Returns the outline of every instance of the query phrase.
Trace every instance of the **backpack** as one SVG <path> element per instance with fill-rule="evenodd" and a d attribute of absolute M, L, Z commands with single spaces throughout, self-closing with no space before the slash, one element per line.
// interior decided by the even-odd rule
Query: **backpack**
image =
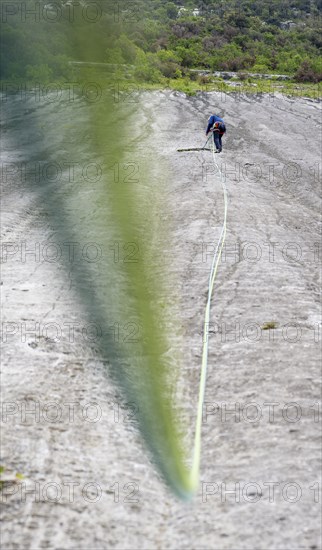
<path fill-rule="evenodd" d="M 213 126 L 213 131 L 217 131 L 223 134 L 224 133 L 226 132 L 225 124 L 223 122 L 217 121 L 216 121 Z"/>

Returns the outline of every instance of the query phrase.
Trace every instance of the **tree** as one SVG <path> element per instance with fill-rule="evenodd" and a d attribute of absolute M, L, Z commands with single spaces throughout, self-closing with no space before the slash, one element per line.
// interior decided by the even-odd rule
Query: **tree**
<path fill-rule="evenodd" d="M 168 2 L 165 6 L 167 17 L 170 19 L 176 19 L 178 14 L 178 9 L 176 5 L 172 2 Z"/>
<path fill-rule="evenodd" d="M 132 64 L 134 63 L 136 57 L 137 49 L 133 42 L 123 33 L 120 36 L 116 41 L 115 43 L 115 47 L 119 49 L 123 58 L 125 62 Z"/>

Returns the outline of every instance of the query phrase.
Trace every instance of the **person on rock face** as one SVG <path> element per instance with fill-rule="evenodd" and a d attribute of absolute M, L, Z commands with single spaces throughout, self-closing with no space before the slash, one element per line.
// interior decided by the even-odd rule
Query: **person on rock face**
<path fill-rule="evenodd" d="M 208 125 L 206 131 L 206 135 L 208 135 L 212 130 L 213 134 L 214 141 L 216 148 L 216 153 L 220 153 L 222 150 L 222 137 L 226 131 L 226 129 L 225 124 L 223 119 L 216 115 L 211 115 L 208 121 Z"/>

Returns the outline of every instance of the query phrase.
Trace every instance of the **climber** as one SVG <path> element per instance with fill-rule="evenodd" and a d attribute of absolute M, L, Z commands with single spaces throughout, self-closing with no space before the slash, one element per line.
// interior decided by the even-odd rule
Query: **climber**
<path fill-rule="evenodd" d="M 216 147 L 216 153 L 220 153 L 222 150 L 222 137 L 226 130 L 225 124 L 223 119 L 216 115 L 211 115 L 208 121 L 208 125 L 206 131 L 206 135 L 208 135 L 208 133 L 212 131 L 213 133 L 214 142 Z"/>

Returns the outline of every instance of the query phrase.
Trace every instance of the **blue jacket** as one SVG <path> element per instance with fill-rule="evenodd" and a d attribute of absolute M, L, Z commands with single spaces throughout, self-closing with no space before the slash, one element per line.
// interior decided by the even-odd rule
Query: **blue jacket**
<path fill-rule="evenodd" d="M 206 129 L 206 134 L 208 134 L 210 130 L 213 126 L 215 122 L 222 122 L 224 125 L 225 128 L 224 120 L 221 118 L 215 115 L 211 115 L 208 121 L 207 131 Z"/>

